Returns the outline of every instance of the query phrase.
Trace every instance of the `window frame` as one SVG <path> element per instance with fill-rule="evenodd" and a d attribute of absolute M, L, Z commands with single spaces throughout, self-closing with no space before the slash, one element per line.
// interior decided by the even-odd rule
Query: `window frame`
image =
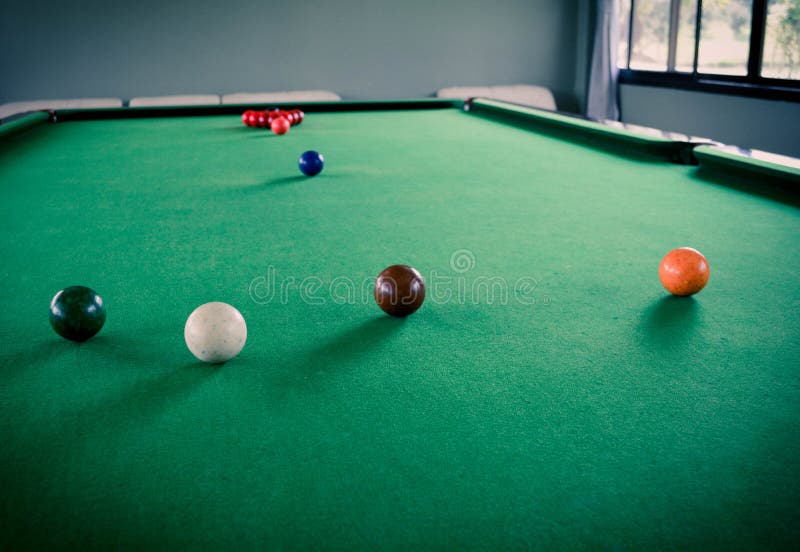
<path fill-rule="evenodd" d="M 681 0 L 671 0 L 669 18 L 667 71 L 658 71 L 631 69 L 630 66 L 633 34 L 632 29 L 636 0 L 630 0 L 631 6 L 628 23 L 628 34 L 627 57 L 624 68 L 618 68 L 618 79 L 621 84 L 641 85 L 700 91 L 796 102 L 800 102 L 800 80 L 762 77 L 761 73 L 768 4 L 768 0 L 753 0 L 749 49 L 746 75 L 728 75 L 708 73 L 701 73 L 697 71 L 703 0 L 697 0 L 695 19 L 693 72 L 675 72 L 674 67 L 678 27 L 676 5 Z"/>

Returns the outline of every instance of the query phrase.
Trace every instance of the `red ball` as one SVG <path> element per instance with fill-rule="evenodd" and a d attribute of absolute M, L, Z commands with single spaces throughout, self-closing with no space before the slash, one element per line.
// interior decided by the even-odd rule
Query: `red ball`
<path fill-rule="evenodd" d="M 256 127 L 258 123 L 257 118 L 257 112 L 255 111 L 250 111 L 247 124 L 252 127 Z"/>
<path fill-rule="evenodd" d="M 266 113 L 267 112 L 257 112 L 257 126 L 261 128 L 265 128 L 269 126 L 268 117 Z"/>
<path fill-rule="evenodd" d="M 288 132 L 291 126 L 289 121 L 284 117 L 278 117 L 272 121 L 271 125 L 271 129 L 274 133 L 278 135 L 282 135 Z"/>
<path fill-rule="evenodd" d="M 304 113 L 302 110 L 298 110 L 298 114 L 299 120 L 297 124 L 299 124 L 303 122 L 304 118 Z"/>
<path fill-rule="evenodd" d="M 250 114 L 253 112 L 250 110 L 248 110 L 243 113 L 242 118 L 243 123 L 247 126 L 249 126 L 249 120 Z"/>
<path fill-rule="evenodd" d="M 659 277 L 666 290 L 677 296 L 687 296 L 695 294 L 704 288 L 710 276 L 710 269 L 706 258 L 697 250 L 687 247 L 682 247 L 671 251 L 662 259 L 659 270 Z"/>

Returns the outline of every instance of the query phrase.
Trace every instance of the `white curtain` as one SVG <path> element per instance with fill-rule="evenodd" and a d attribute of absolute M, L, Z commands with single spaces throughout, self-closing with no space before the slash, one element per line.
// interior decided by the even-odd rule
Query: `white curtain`
<path fill-rule="evenodd" d="M 617 50 L 619 37 L 618 20 L 619 0 L 593 0 L 596 16 L 593 31 L 593 36 L 587 96 L 587 110 L 586 115 L 591 118 L 601 120 L 619 120 L 619 113 L 617 87 Z"/>

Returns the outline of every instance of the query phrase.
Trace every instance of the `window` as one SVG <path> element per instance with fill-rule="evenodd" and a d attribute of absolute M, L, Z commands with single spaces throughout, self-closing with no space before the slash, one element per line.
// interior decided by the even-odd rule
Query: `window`
<path fill-rule="evenodd" d="M 800 101 L 800 0 L 620 0 L 619 13 L 620 36 L 617 55 L 620 72 L 620 82 L 669 86 Z"/>
<path fill-rule="evenodd" d="M 800 0 L 773 0 L 768 3 L 764 48 L 762 63 L 762 73 L 763 77 L 790 79 L 800 79 Z"/>

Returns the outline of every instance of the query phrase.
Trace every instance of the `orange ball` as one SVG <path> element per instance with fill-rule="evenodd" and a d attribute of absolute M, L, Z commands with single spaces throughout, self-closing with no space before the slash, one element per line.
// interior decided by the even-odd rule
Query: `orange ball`
<path fill-rule="evenodd" d="M 709 279 L 710 269 L 706 258 L 698 251 L 689 247 L 681 247 L 671 251 L 662 259 L 659 270 L 659 277 L 665 289 L 676 296 L 687 296 L 695 294 L 704 288 Z"/>
<path fill-rule="evenodd" d="M 276 118 L 272 121 L 270 125 L 271 129 L 275 134 L 280 135 L 284 134 L 288 132 L 291 126 L 289 120 L 281 116 Z"/>

